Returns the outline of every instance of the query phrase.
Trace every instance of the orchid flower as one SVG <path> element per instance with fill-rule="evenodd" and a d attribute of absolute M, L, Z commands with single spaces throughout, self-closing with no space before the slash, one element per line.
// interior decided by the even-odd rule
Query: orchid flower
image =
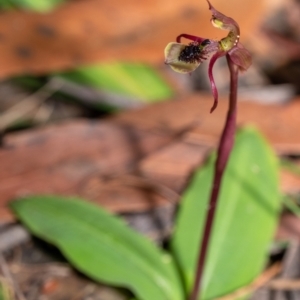
<path fill-rule="evenodd" d="M 239 41 L 240 37 L 240 29 L 236 21 L 231 18 L 226 16 L 215 9 L 208 0 L 207 1 L 212 15 L 211 22 L 213 26 L 220 29 L 229 31 L 228 35 L 220 40 L 219 41 L 186 34 L 182 34 L 177 37 L 176 41 L 168 44 L 165 49 L 165 63 L 169 65 L 175 71 L 181 73 L 191 73 L 205 60 L 210 59 L 208 69 L 208 74 L 214 99 L 214 103 L 211 109 L 212 113 L 217 106 L 218 100 L 218 92 L 215 83 L 212 70 L 217 59 L 225 55 L 230 59 L 233 64 L 237 65 L 240 71 L 244 71 L 248 69 L 252 62 L 250 53 L 248 51 Z M 187 45 L 180 43 L 181 38 L 184 38 L 193 41 Z"/>

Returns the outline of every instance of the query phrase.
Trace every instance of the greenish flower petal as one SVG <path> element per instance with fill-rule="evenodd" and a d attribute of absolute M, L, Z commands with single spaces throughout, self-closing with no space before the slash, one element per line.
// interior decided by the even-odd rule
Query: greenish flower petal
<path fill-rule="evenodd" d="M 212 13 L 212 17 L 211 22 L 214 27 L 224 30 L 228 30 L 233 32 L 235 35 L 239 37 L 240 33 L 239 25 L 238 25 L 236 21 L 231 18 L 226 16 L 220 12 L 215 9 L 209 1 L 210 0 L 207 0 L 208 4 L 209 4 L 209 8 Z"/>

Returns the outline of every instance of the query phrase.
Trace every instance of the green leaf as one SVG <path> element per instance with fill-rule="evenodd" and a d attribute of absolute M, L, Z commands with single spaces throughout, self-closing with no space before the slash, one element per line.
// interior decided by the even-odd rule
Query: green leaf
<path fill-rule="evenodd" d="M 260 135 L 253 129 L 245 129 L 238 134 L 223 180 L 211 241 L 209 247 L 209 252 L 205 268 L 202 292 L 202 299 L 211 299 L 231 292 L 238 288 L 251 282 L 261 271 L 264 265 L 269 245 L 274 232 L 280 207 L 280 194 L 278 188 L 278 165 L 275 155 Z M 199 245 L 201 240 L 213 176 L 214 157 L 211 157 L 207 164 L 196 172 L 191 183 L 184 194 L 181 204 L 175 232 L 172 242 L 172 249 L 182 271 L 187 291 L 191 289 L 195 271 Z"/>
<path fill-rule="evenodd" d="M 14 299 L 12 291 L 10 287 L 5 281 L 0 278 L 0 300 L 12 300 Z"/>
<path fill-rule="evenodd" d="M 0 9 L 6 9 L 4 10 L 8 9 L 12 9 L 13 7 L 12 2 L 11 4 L 10 0 L 0 0 Z M 0 299 L 1 300 L 1 297 Z"/>
<path fill-rule="evenodd" d="M 56 6 L 59 4 L 64 2 L 66 0 L 0 0 L 0 7 L 7 9 L 8 8 L 13 8 L 13 7 L 26 9 L 35 11 L 40 12 L 47 12 L 51 10 Z"/>
<path fill-rule="evenodd" d="M 172 90 L 157 73 L 153 68 L 144 64 L 134 63 L 127 63 L 113 62 L 111 63 L 106 63 L 90 66 L 83 67 L 58 75 L 66 79 L 81 84 L 89 86 L 94 88 L 116 93 L 122 95 L 136 97 L 141 101 L 147 103 L 157 102 L 169 98 L 172 94 Z"/>
<path fill-rule="evenodd" d="M 16 201 L 11 204 L 13 210 L 35 235 L 57 246 L 71 263 L 82 272 L 94 279 L 110 284 L 129 288 L 142 300 L 182 300 L 182 290 L 170 255 L 161 251 L 145 238 L 128 227 L 119 219 L 90 203 L 73 198 L 65 198 L 53 196 L 33 196 Z"/>

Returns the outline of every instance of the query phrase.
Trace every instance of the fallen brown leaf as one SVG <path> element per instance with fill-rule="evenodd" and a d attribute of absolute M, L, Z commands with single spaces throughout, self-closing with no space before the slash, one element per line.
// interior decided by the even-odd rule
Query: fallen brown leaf
<path fill-rule="evenodd" d="M 84 181 L 85 177 L 89 179 L 94 176 L 114 176 L 121 173 L 130 171 L 138 160 L 153 151 L 169 142 L 171 138 L 165 134 L 149 132 L 127 126 L 122 126 L 109 122 L 97 122 L 78 121 L 70 123 L 61 124 L 47 128 L 9 135 L 5 140 L 5 145 L 0 151 L 0 159 L 2 166 L 0 173 L 0 214 L 2 220 L 12 218 L 6 206 L 7 200 L 17 197 L 34 193 L 54 193 L 72 195 L 78 195 L 88 187 L 89 181 Z M 89 191 L 84 196 L 89 196 Z M 101 196 L 96 194 L 97 198 Z"/>
<path fill-rule="evenodd" d="M 4 221 L 12 218 L 6 206 L 8 201 L 18 196 L 41 193 L 53 193 L 65 195 L 78 195 L 98 203 L 115 212 L 126 211 L 140 211 L 150 209 L 154 206 L 170 204 L 168 197 L 161 192 L 163 188 L 181 192 L 184 188 L 192 172 L 204 159 L 208 149 L 216 145 L 223 125 L 227 107 L 227 100 L 221 99 L 217 110 L 211 115 L 209 111 L 212 101 L 211 95 L 197 94 L 187 96 L 180 100 L 161 103 L 138 110 L 122 113 L 107 120 L 96 122 L 76 121 L 9 135 L 4 139 L 4 146 L 0 151 L 0 181 L 0 216 Z M 241 100 L 239 104 L 239 124 L 253 124 L 258 127 L 277 151 L 282 154 L 300 154 L 300 137 L 298 133 L 300 122 L 296 112 L 300 110 L 300 103 L 294 102 L 286 106 L 274 105 L 267 106 Z M 127 184 L 125 173 L 133 174 L 148 182 L 148 186 Z M 119 180 L 118 186 L 111 186 L 111 180 Z M 293 188 L 290 183 L 289 189 Z"/>
<path fill-rule="evenodd" d="M 160 0 L 144 1 L 125 0 L 121 2 L 114 0 L 83 0 L 69 2 L 50 13 L 42 14 L 18 11 L 2 12 L 0 16 L 0 78 L 23 74 L 43 74 L 97 61 L 128 60 L 163 64 L 163 50 L 168 42 L 173 41 L 178 34 L 185 32 L 215 38 L 223 36 L 225 32 L 219 31 L 212 27 L 209 21 L 211 16 L 206 1 L 189 0 L 185 1 Z M 214 0 L 214 5 L 237 20 L 242 28 L 244 40 L 257 23 L 264 10 L 263 3 L 248 0 L 243 2 Z"/>

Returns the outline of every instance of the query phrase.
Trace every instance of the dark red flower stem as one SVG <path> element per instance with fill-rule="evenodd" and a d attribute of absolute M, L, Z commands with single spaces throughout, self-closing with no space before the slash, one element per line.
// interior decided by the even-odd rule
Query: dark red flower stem
<path fill-rule="evenodd" d="M 226 57 L 230 72 L 230 86 L 229 107 L 225 125 L 220 140 L 217 152 L 217 157 L 215 165 L 215 170 L 213 182 L 205 225 L 199 253 L 195 279 L 192 291 L 188 300 L 195 300 L 199 299 L 198 295 L 201 294 L 201 285 L 209 243 L 211 236 L 212 228 L 215 214 L 217 207 L 218 196 L 224 171 L 233 146 L 236 127 L 237 101 L 238 70 L 238 67 L 232 63 L 228 54 Z"/>

